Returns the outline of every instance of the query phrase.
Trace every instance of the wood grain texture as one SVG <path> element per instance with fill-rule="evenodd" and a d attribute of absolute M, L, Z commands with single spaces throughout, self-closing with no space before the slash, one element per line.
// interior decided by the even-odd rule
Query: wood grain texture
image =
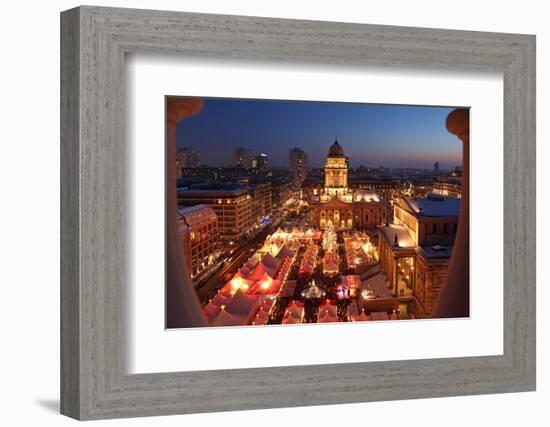
<path fill-rule="evenodd" d="M 80 167 L 79 158 L 79 77 L 79 10 L 66 11 L 61 20 L 61 77 L 62 98 L 60 115 L 61 119 L 61 137 L 60 162 L 62 166 L 61 179 L 61 219 L 61 299 L 61 335 L 60 339 L 61 353 L 60 385 L 61 389 L 61 412 L 73 417 L 78 417 L 80 413 L 80 384 L 79 377 L 80 369 L 79 320 L 80 316 L 79 259 L 79 171 Z"/>
<path fill-rule="evenodd" d="M 368 25 L 108 8 L 82 7 L 62 13 L 62 106 L 62 267 L 62 364 L 61 393 L 62 413 L 78 419 L 92 419 L 266 408 L 535 390 L 535 36 Z M 128 375 L 126 369 L 126 349 L 125 298 L 128 284 L 126 212 L 127 148 L 124 136 L 125 106 L 124 55 L 130 53 L 172 54 L 193 57 L 292 62 L 297 66 L 314 63 L 350 67 L 374 65 L 462 70 L 501 71 L 504 76 L 504 345 L 504 355 L 497 356 L 209 371 Z"/>

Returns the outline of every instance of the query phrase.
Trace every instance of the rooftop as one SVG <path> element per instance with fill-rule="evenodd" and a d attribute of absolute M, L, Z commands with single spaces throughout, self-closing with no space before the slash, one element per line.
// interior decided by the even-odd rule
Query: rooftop
<path fill-rule="evenodd" d="M 196 205 L 179 209 L 178 212 L 180 218 L 184 218 L 188 226 L 192 226 L 198 223 L 211 219 L 215 219 L 216 215 L 213 209 L 203 204 Z"/>
<path fill-rule="evenodd" d="M 425 258 L 430 259 L 446 259 L 450 258 L 452 252 L 453 246 L 441 246 L 437 245 L 435 246 L 423 246 L 419 247 L 419 251 Z"/>
<path fill-rule="evenodd" d="M 344 151 L 342 146 L 339 143 L 336 139 L 329 149 L 328 156 L 329 157 L 345 157 Z"/>
<path fill-rule="evenodd" d="M 419 215 L 430 217 L 458 217 L 460 209 L 460 199 L 456 198 L 445 198 L 441 196 L 431 195 L 426 198 L 415 198 L 404 197 L 404 199 L 410 207 L 413 212 Z"/>
<path fill-rule="evenodd" d="M 380 232 L 384 235 L 390 244 L 390 245 L 394 245 L 397 236 L 397 243 L 399 247 L 413 247 L 416 245 L 411 238 L 405 226 L 401 225 L 391 224 L 386 225 L 388 226 L 384 225 L 379 227 Z"/>
<path fill-rule="evenodd" d="M 227 195 L 236 195 L 248 193 L 248 189 L 242 188 L 220 188 L 216 189 L 208 188 L 210 189 L 196 188 L 190 188 L 192 189 L 184 188 L 179 188 L 176 192 L 180 195 L 189 195 L 187 196 L 196 195 L 209 195 L 213 196 L 220 195 L 222 196 Z"/>
<path fill-rule="evenodd" d="M 369 189 L 358 189 L 354 190 L 354 200 L 356 201 L 360 201 L 379 202 L 380 198 L 378 194 L 373 190 Z"/>

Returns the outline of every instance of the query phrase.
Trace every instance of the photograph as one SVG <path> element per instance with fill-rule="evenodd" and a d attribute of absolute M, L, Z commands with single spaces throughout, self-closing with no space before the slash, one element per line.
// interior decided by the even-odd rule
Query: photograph
<path fill-rule="evenodd" d="M 453 107 L 306 101 L 166 96 L 166 143 L 175 150 L 175 156 L 167 156 L 167 209 L 176 209 L 176 221 L 167 221 L 166 328 L 275 325 L 402 320 L 469 316 L 468 305 L 459 300 L 437 305 L 445 281 L 462 280 L 461 289 L 469 289 L 468 263 L 469 247 L 468 213 L 460 210 L 467 170 L 463 168 L 463 142 L 448 130 L 448 120 L 454 112 L 469 121 L 469 109 Z M 460 261 L 460 271 L 448 269 L 453 257 Z M 467 228 L 457 232 L 461 223 Z"/>

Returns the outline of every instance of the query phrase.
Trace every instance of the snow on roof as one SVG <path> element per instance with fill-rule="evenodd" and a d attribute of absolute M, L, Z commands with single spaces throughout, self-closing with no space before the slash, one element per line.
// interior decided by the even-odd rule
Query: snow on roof
<path fill-rule="evenodd" d="M 415 244 L 411 238 L 408 231 L 405 226 L 401 225 L 393 224 L 389 224 L 386 226 L 382 226 L 378 228 L 384 235 L 387 239 L 390 245 L 394 245 L 396 236 L 399 247 L 414 247 Z"/>
<path fill-rule="evenodd" d="M 456 198 L 446 198 L 439 196 L 432 195 L 426 198 L 415 198 L 404 197 L 405 200 L 416 214 L 420 214 L 429 217 L 456 217 L 459 215 L 460 207 L 460 199 Z"/>
<path fill-rule="evenodd" d="M 354 200 L 357 201 L 380 202 L 380 198 L 379 196 L 374 190 L 370 189 L 356 189 L 354 192 Z"/>
<path fill-rule="evenodd" d="M 186 223 L 190 226 L 203 222 L 203 221 L 216 218 L 216 215 L 213 209 L 203 204 L 199 204 L 190 207 L 182 208 L 178 210 L 179 215 L 185 219 Z"/>
<path fill-rule="evenodd" d="M 375 298 L 391 298 L 392 296 L 391 290 L 387 287 L 384 275 L 381 273 L 379 273 L 374 276 L 362 282 L 362 289 L 366 289 L 371 288 L 375 294 Z"/>
<path fill-rule="evenodd" d="M 425 258 L 433 259 L 442 258 L 450 258 L 452 252 L 453 246 L 444 246 L 436 245 L 434 246 L 423 246 L 419 248 L 419 250 Z"/>

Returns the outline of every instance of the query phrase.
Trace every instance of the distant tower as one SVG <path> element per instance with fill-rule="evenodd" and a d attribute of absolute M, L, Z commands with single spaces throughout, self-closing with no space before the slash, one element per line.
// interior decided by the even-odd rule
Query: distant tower
<path fill-rule="evenodd" d="M 438 173 L 439 171 L 439 162 L 436 161 L 434 164 L 433 169 L 435 173 Z"/>
<path fill-rule="evenodd" d="M 255 169 L 260 170 L 264 170 L 268 168 L 268 158 L 267 154 L 263 153 L 261 153 L 253 157 L 252 164 L 252 168 Z"/>
<path fill-rule="evenodd" d="M 348 189 L 347 181 L 348 177 L 348 160 L 344 153 L 344 151 L 342 147 L 336 139 L 329 149 L 325 164 L 325 194 L 332 196 L 341 196 L 346 194 Z"/>
<path fill-rule="evenodd" d="M 241 168 L 251 168 L 254 156 L 252 150 L 244 147 L 239 147 L 234 150 L 233 157 L 233 166 Z"/>
<path fill-rule="evenodd" d="M 180 163 L 182 168 L 198 168 L 200 164 L 200 153 L 192 146 L 185 146 L 180 150 L 176 153 L 176 158 Z"/>
<path fill-rule="evenodd" d="M 295 147 L 289 150 L 289 172 L 292 183 L 295 187 L 300 187 L 301 185 L 307 177 L 308 169 L 308 154 L 299 148 Z"/>

